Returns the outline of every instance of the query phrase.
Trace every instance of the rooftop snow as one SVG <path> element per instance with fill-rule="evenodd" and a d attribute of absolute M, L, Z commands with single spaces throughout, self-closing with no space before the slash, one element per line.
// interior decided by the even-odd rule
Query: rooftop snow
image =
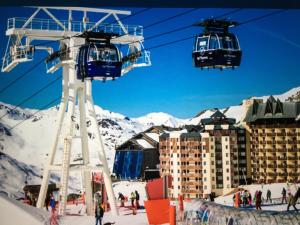
<path fill-rule="evenodd" d="M 155 133 L 149 133 L 151 132 L 147 133 L 144 133 L 153 140 L 157 142 L 159 142 L 159 134 Z"/>
<path fill-rule="evenodd" d="M 147 149 L 151 148 L 155 148 L 155 147 L 146 141 L 147 140 L 141 139 L 136 139 L 136 142 L 144 148 Z"/>

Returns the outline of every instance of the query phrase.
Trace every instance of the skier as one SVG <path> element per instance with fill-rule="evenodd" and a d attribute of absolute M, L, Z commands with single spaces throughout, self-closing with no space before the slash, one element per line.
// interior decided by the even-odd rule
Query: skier
<path fill-rule="evenodd" d="M 137 190 L 135 190 L 135 194 L 136 204 L 136 208 L 139 209 L 140 207 L 139 202 L 140 196 Z"/>
<path fill-rule="evenodd" d="M 98 225 L 98 221 L 99 223 L 99 225 L 102 225 L 102 221 L 104 214 L 104 210 L 101 204 L 102 203 L 96 203 L 95 212 L 96 225 Z"/>
<path fill-rule="evenodd" d="M 287 203 L 286 192 L 286 190 L 283 186 L 282 194 L 281 192 L 282 196 L 282 205 L 284 201 L 285 199 L 285 203 Z"/>
<path fill-rule="evenodd" d="M 270 203 L 272 203 L 271 195 L 271 192 L 268 188 L 267 193 L 267 197 L 266 201 L 267 203 L 269 199 Z"/>

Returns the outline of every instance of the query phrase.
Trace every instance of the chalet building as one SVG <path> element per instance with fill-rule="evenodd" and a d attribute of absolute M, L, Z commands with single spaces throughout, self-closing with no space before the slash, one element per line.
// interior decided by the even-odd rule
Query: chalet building
<path fill-rule="evenodd" d="M 145 131 L 140 133 L 136 135 L 119 146 L 116 149 L 113 171 L 118 179 L 133 180 L 137 179 L 146 180 L 152 179 L 160 177 L 159 170 L 159 137 L 162 133 L 167 132 L 175 129 L 165 126 L 153 126 Z"/>
<path fill-rule="evenodd" d="M 199 198 L 208 196 L 210 194 L 221 195 L 246 182 L 247 167 L 246 164 L 246 146 L 245 129 L 235 126 L 235 119 L 228 118 L 218 110 L 210 118 L 202 119 L 199 126 L 190 130 L 185 129 L 162 134 L 159 139 L 160 151 L 160 172 L 161 176 L 167 175 L 171 175 L 173 179 L 172 187 L 169 191 L 169 197 L 178 197 L 179 193 L 189 198 Z"/>
<path fill-rule="evenodd" d="M 264 104 L 262 100 L 251 99 L 243 103 L 248 109 L 244 120 L 246 123 L 250 131 L 250 142 L 251 158 L 252 178 L 253 182 L 258 183 L 289 182 L 300 182 L 300 102 L 281 102 L 279 99 L 275 100 L 273 96 L 270 96 Z"/>

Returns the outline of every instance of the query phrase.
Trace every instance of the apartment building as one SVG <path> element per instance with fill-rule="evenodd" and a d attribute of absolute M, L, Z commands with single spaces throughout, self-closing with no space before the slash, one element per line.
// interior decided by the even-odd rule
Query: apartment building
<path fill-rule="evenodd" d="M 190 198 L 201 198 L 213 193 L 217 195 L 221 195 L 246 182 L 246 175 L 247 171 L 246 160 L 246 148 L 245 129 L 235 126 L 235 119 L 227 118 L 221 111 L 216 111 L 210 118 L 202 119 L 198 127 L 191 130 L 184 129 L 180 131 L 166 133 L 160 136 L 159 144 L 160 148 L 160 175 L 171 175 L 173 179 L 172 187 L 169 191 L 169 197 L 176 197 L 180 194 Z"/>
<path fill-rule="evenodd" d="M 197 198 L 202 197 L 203 191 L 202 184 L 202 168 L 201 151 L 202 153 L 201 144 L 201 137 L 199 132 L 188 132 L 185 128 L 184 130 L 167 133 L 160 136 L 160 172 L 161 176 L 168 175 L 172 175 L 172 187 L 169 191 L 169 197 L 178 197 L 179 194 L 183 194 L 189 198 Z"/>
<path fill-rule="evenodd" d="M 250 132 L 250 144 L 252 176 L 253 182 L 258 183 L 289 182 L 300 182 L 300 102 L 281 102 L 279 99 L 275 100 L 273 96 L 270 96 L 265 103 L 261 100 L 249 100 L 244 104 L 248 109 L 244 120 L 249 128 Z"/>

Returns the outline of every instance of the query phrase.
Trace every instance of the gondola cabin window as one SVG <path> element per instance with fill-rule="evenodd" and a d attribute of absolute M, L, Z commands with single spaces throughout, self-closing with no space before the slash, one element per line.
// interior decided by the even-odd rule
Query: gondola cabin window
<path fill-rule="evenodd" d="M 217 37 L 215 35 L 211 35 L 210 37 L 209 44 L 209 49 L 219 49 L 220 47 L 219 48 L 219 43 Z"/>
<path fill-rule="evenodd" d="M 208 38 L 209 37 L 199 37 L 197 43 L 198 41 L 197 46 L 196 52 L 197 51 L 202 51 L 207 50 Z"/>
<path fill-rule="evenodd" d="M 89 53 L 88 61 L 90 62 L 93 61 L 113 62 L 117 62 L 118 60 L 117 53 L 116 49 L 105 48 L 101 48 L 91 47 Z"/>

